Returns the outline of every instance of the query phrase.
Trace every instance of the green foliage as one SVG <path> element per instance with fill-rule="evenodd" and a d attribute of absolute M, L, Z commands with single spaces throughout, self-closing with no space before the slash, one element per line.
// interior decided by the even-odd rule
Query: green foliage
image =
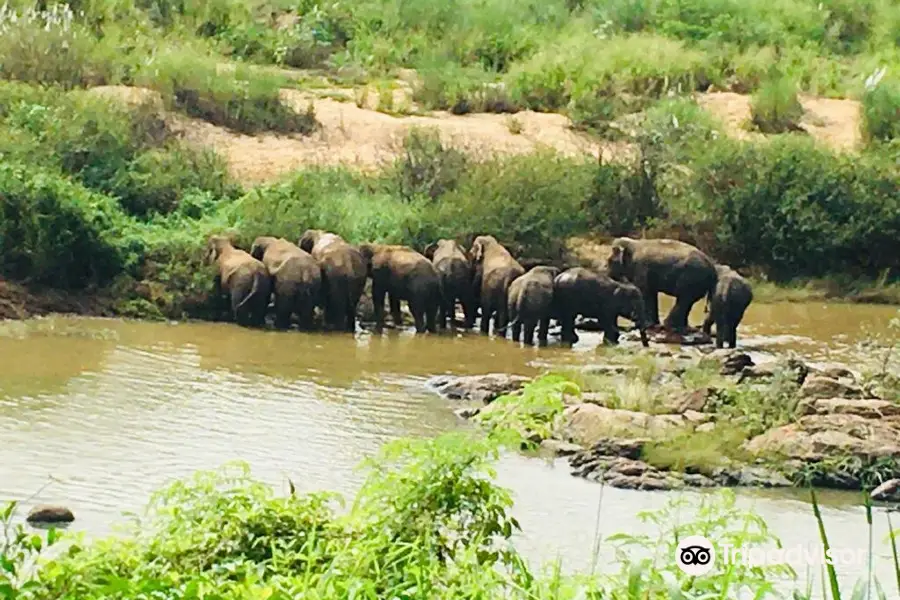
<path fill-rule="evenodd" d="M 739 385 L 716 389 L 707 403 L 705 409 L 722 415 L 734 426 L 742 428 L 748 438 L 760 434 L 769 429 L 794 421 L 799 401 L 798 388 L 795 377 L 787 365 L 780 365 L 773 380 L 762 387 Z"/>
<path fill-rule="evenodd" d="M 894 140 L 900 140 L 900 80 L 894 79 L 882 79 L 865 92 L 862 99 L 862 132 L 868 142 L 890 142 Z"/>
<path fill-rule="evenodd" d="M 121 248 L 123 241 L 118 238 L 124 228 L 124 217 L 113 199 L 92 192 L 64 178 L 55 171 L 14 162 L 5 162 L 0 165 L 0 271 L 14 278 L 62 288 L 83 287 L 92 283 L 103 284 L 126 268 L 126 257 Z"/>
<path fill-rule="evenodd" d="M 264 130 L 308 134 L 316 129 L 317 123 L 311 106 L 305 113 L 297 112 L 280 98 L 280 79 L 252 72 L 244 65 L 233 65 L 233 72 L 218 68 L 215 59 L 184 48 L 163 51 L 155 57 L 153 62 L 139 78 L 144 84 L 161 92 L 166 100 L 175 108 L 195 117 L 244 133 L 253 133 Z"/>
<path fill-rule="evenodd" d="M 498 397 L 487 407 L 481 410 L 476 419 L 494 434 L 503 435 L 511 432 L 521 437 L 521 444 L 533 446 L 550 437 L 555 430 L 565 407 L 564 400 L 566 396 L 580 397 L 581 391 L 577 384 L 564 375 L 548 374 L 535 379 L 524 386 L 519 392 Z"/>
<path fill-rule="evenodd" d="M 782 133 L 797 129 L 803 113 L 803 108 L 798 99 L 796 84 L 786 77 L 778 76 L 764 83 L 754 95 L 751 102 L 751 123 L 755 128 L 764 133 Z"/>

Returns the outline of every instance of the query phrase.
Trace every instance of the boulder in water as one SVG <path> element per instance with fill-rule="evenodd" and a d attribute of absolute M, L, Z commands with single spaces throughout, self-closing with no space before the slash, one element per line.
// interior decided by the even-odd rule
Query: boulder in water
<path fill-rule="evenodd" d="M 880 501 L 889 501 L 900 502 L 900 479 L 891 479 L 876 487 L 870 494 L 871 500 Z"/>
<path fill-rule="evenodd" d="M 433 378 L 429 383 L 430 387 L 449 399 L 471 401 L 488 404 L 500 396 L 520 390 L 530 379 L 522 376 L 498 373 L 484 375 L 468 376 L 444 376 Z"/>
<path fill-rule="evenodd" d="M 71 523 L 75 518 L 73 512 L 66 507 L 58 505 L 41 505 L 33 508 L 27 516 L 26 521 L 33 524 L 54 523 Z"/>

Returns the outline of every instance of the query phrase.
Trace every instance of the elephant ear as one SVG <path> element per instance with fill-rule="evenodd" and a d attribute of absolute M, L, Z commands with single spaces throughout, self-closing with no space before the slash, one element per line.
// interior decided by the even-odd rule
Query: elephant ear
<path fill-rule="evenodd" d="M 431 243 L 426 246 L 422 254 L 429 260 L 433 260 L 435 252 L 438 246 L 437 243 Z"/>
<path fill-rule="evenodd" d="M 471 258 L 474 263 L 480 263 L 483 258 L 484 250 L 483 246 L 484 244 L 482 240 L 476 239 L 473 243 L 470 252 Z"/>

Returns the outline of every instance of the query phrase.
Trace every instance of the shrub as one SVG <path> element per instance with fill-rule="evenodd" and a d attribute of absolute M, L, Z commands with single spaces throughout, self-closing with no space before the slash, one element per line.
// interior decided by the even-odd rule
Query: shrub
<path fill-rule="evenodd" d="M 502 113 L 514 113 L 519 109 L 509 98 L 503 86 L 494 82 L 490 76 L 479 67 L 460 67 L 451 62 L 442 61 L 436 64 L 429 64 L 419 70 L 419 80 L 415 86 L 413 98 L 428 109 L 447 110 L 454 114 L 465 114 L 475 112 Z"/>
<path fill-rule="evenodd" d="M 751 102 L 751 123 L 755 128 L 764 133 L 784 133 L 798 128 L 800 119 L 803 115 L 803 108 L 798 99 L 796 86 L 788 77 L 777 76 L 763 84 L 754 95 Z"/>
<path fill-rule="evenodd" d="M 891 79 L 880 81 L 867 89 L 862 98 L 862 130 L 864 138 L 869 142 L 889 142 L 896 139 L 900 139 L 900 80 Z"/>
<path fill-rule="evenodd" d="M 896 194 L 900 181 L 895 161 L 890 155 L 869 154 L 860 156 L 834 154 L 803 138 L 786 138 L 759 145 L 722 140 L 716 143 L 696 162 L 692 193 L 698 195 L 697 218 L 715 224 L 716 256 L 728 264 L 765 266 L 775 279 L 784 280 L 801 276 L 818 276 L 831 272 L 876 276 L 885 269 L 898 269 L 900 252 L 900 197 Z"/>
<path fill-rule="evenodd" d="M 399 196 L 409 201 L 418 196 L 425 196 L 432 200 L 455 188 L 463 176 L 468 163 L 468 158 L 461 150 L 443 145 L 438 128 L 422 129 L 413 127 L 404 138 L 401 156 L 394 161 L 393 170 Z"/>
<path fill-rule="evenodd" d="M 20 13 L 4 4 L 0 7 L 0 78 L 43 84 L 58 84 L 65 88 L 105 83 L 111 69 L 110 64 L 96 60 L 95 51 L 98 43 L 89 30 L 74 19 L 74 15 L 68 4 L 52 4 L 48 10 L 29 9 Z"/>
<path fill-rule="evenodd" d="M 50 170 L 8 162 L 0 165 L 0 271 L 13 278 L 64 288 L 83 287 L 92 283 L 105 283 L 126 267 L 127 257 L 121 249 L 122 241 L 118 238 L 124 228 L 124 218 L 113 199 L 92 192 Z"/>
<path fill-rule="evenodd" d="M 239 189 L 230 179 L 222 159 L 209 150 L 195 150 L 172 136 L 158 108 L 151 101 L 132 108 L 122 102 L 79 91 L 55 96 L 23 94 L 14 84 L 0 89 L 0 106 L 6 104 L 5 126 L 19 139 L 8 147 L 9 154 L 22 159 L 38 159 L 44 164 L 57 166 L 90 188 L 118 198 L 129 213 L 144 217 L 154 212 L 166 213 L 175 209 L 183 196 L 196 188 L 225 197 L 238 197 Z"/>
<path fill-rule="evenodd" d="M 240 65 L 236 65 L 233 72 L 220 72 L 214 59 L 181 49 L 168 51 L 156 57 L 155 62 L 141 77 L 148 86 L 160 91 L 173 107 L 191 116 L 244 133 L 254 133 L 267 130 L 288 133 L 310 134 L 318 125 L 311 107 L 305 114 L 299 113 L 282 101 L 279 94 L 281 81 L 277 78 L 265 76 Z"/>

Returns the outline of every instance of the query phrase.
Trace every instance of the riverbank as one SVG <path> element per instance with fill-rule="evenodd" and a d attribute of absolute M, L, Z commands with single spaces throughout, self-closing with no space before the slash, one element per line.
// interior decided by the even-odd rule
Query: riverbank
<path fill-rule="evenodd" d="M 367 463 L 366 481 L 352 502 L 330 492 L 300 493 L 288 479 L 286 495 L 256 481 L 244 463 L 233 463 L 172 484 L 154 494 L 141 521 L 104 540 L 80 541 L 55 528 L 37 536 L 18 520 L 14 503 L 0 510 L 3 569 L 0 580 L 7 597 L 24 600 L 130 598 L 152 589 L 161 598 L 199 597 L 208 588 L 225 600 L 253 597 L 284 599 L 310 595 L 325 598 L 344 598 L 365 589 L 373 598 L 402 595 L 417 598 L 477 598 L 572 599 L 586 596 L 653 599 L 669 598 L 673 584 L 685 595 L 704 593 L 728 598 L 746 592 L 760 599 L 793 593 L 792 598 L 808 600 L 816 596 L 812 585 L 802 583 L 801 564 L 791 564 L 786 556 L 767 564 L 717 560 L 701 578 L 683 572 L 677 564 L 679 539 L 701 534 L 716 547 L 782 548 L 781 542 L 752 511 L 740 508 L 729 491 L 700 497 L 692 508 L 685 499 L 675 499 L 644 517 L 653 527 L 645 534 L 629 531 L 594 534 L 594 565 L 601 547 L 612 547 L 616 556 L 616 567 L 572 573 L 559 561 L 546 565 L 530 565 L 514 547 L 521 527 L 511 513 L 513 501 L 509 491 L 495 484 L 493 469 L 504 443 L 498 438 L 449 433 L 432 440 L 394 441 Z M 867 505 L 869 548 L 858 552 L 870 565 L 856 584 L 880 579 L 873 574 L 872 509 Z M 827 568 L 831 597 L 837 600 L 852 583 L 838 580 L 839 565 Z M 820 539 L 827 549 L 827 537 L 814 495 L 813 510 L 821 528 Z M 893 583 L 886 579 L 877 583 L 886 588 Z"/>
<path fill-rule="evenodd" d="M 841 367 L 817 368 L 788 355 L 758 364 L 746 352 L 698 347 L 654 348 L 649 354 L 605 353 L 598 362 L 571 372 L 552 373 L 536 379 L 498 374 L 434 380 L 430 385 L 444 397 L 466 405 L 457 412 L 492 431 L 506 431 L 522 436 L 524 448 L 541 448 L 553 454 L 567 457 L 575 475 L 626 489 L 657 490 L 727 486 L 773 487 L 806 486 L 871 491 L 886 481 L 900 479 L 900 380 L 895 368 L 896 339 L 877 350 L 885 358 L 879 369 L 856 372 Z M 877 499 L 900 501 L 900 496 L 886 495 Z"/>

